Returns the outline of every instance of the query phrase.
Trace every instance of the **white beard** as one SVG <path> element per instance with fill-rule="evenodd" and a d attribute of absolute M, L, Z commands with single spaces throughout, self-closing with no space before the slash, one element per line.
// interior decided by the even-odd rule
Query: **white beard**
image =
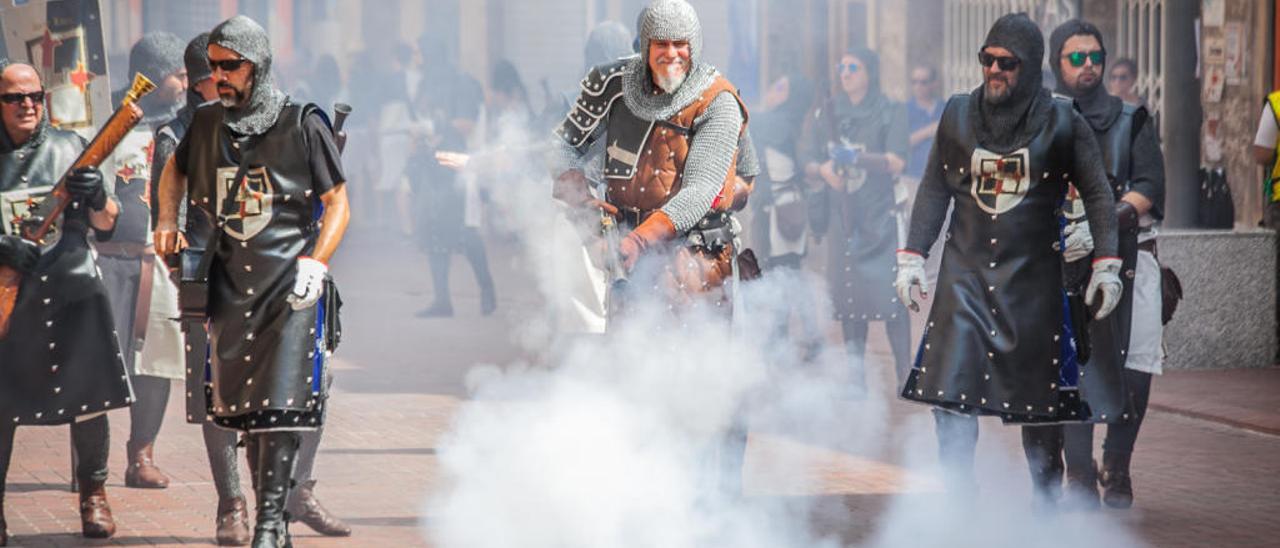
<path fill-rule="evenodd" d="M 667 94 L 673 93 L 681 86 L 688 76 L 688 69 L 681 64 L 670 64 L 664 74 L 663 72 L 656 75 L 657 85 Z"/>

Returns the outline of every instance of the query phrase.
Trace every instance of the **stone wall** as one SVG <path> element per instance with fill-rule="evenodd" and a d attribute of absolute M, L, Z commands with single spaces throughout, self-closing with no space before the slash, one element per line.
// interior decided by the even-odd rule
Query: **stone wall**
<path fill-rule="evenodd" d="M 1184 290 L 1184 298 L 1165 330 L 1166 366 L 1172 368 L 1210 368 L 1265 367 L 1273 365 L 1276 354 L 1276 234 L 1269 230 L 1242 231 L 1166 231 L 1159 240 L 1160 261 L 1177 272 Z"/>

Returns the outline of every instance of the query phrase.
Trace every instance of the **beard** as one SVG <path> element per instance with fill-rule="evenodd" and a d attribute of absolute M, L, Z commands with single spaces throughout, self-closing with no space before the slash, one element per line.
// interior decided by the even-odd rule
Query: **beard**
<path fill-rule="evenodd" d="M 999 105 L 1004 103 L 1009 100 L 1013 93 L 1013 88 L 1008 79 L 1002 76 L 994 76 L 988 78 L 984 85 L 983 100 L 992 105 Z M 991 84 L 996 81 L 1004 83 L 997 91 Z"/>
<path fill-rule="evenodd" d="M 244 105 L 247 100 L 247 93 L 243 90 L 238 89 L 228 84 L 220 83 L 216 86 L 218 94 L 219 102 L 226 108 L 236 108 Z"/>
<path fill-rule="evenodd" d="M 1103 80 L 1099 74 L 1095 72 L 1082 72 L 1077 78 L 1075 85 L 1069 86 L 1075 96 L 1079 96 L 1089 94 L 1100 86 Z"/>
<path fill-rule="evenodd" d="M 656 85 L 666 93 L 674 93 L 683 83 L 686 80 L 688 73 L 685 63 L 681 60 L 665 65 L 665 70 L 661 71 L 656 74 Z"/>

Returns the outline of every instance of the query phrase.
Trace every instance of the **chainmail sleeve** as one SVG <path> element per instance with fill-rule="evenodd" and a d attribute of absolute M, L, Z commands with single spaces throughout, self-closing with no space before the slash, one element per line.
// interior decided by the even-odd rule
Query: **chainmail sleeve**
<path fill-rule="evenodd" d="M 712 101 L 702 116 L 695 120 L 681 188 L 661 209 L 671 220 L 678 232 L 687 231 L 708 213 L 715 199 L 722 189 L 736 154 L 742 128 L 743 116 L 737 101 L 731 94 L 721 93 Z"/>
<path fill-rule="evenodd" d="M 1118 238 L 1114 199 L 1101 159 L 1101 153 L 1091 128 L 1086 121 L 1079 113 L 1072 112 L 1074 139 L 1074 183 L 1083 199 L 1091 234 L 1093 238 L 1095 257 L 1118 257 Z"/>
<path fill-rule="evenodd" d="M 579 148 L 574 146 L 557 136 L 553 136 L 546 154 L 547 165 L 553 179 L 571 170 L 584 171 L 585 162 L 584 155 Z M 594 142 L 604 131 L 603 126 L 598 126 L 592 133 L 590 139 Z M 590 148 L 590 144 L 583 148 Z"/>
<path fill-rule="evenodd" d="M 936 240 L 945 220 L 947 211 L 951 204 L 952 197 L 946 185 L 939 156 L 938 145 L 940 141 L 936 139 L 931 148 L 924 173 L 919 186 L 911 214 L 907 243 L 904 249 L 926 256 Z M 940 131 L 938 135 L 946 135 Z"/>
<path fill-rule="evenodd" d="M 742 131 L 738 144 L 738 157 L 736 167 L 736 175 L 745 178 L 750 178 L 758 176 L 761 171 L 761 167 L 752 139 L 749 128 Z"/>

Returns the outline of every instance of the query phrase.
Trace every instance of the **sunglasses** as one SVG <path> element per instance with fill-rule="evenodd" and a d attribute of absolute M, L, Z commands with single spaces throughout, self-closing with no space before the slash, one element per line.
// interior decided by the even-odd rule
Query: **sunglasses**
<path fill-rule="evenodd" d="M 1073 67 L 1081 67 L 1085 65 L 1086 60 L 1091 61 L 1096 66 L 1102 66 L 1105 62 L 1106 55 L 1104 51 L 1098 50 L 1089 52 L 1079 51 L 1070 53 L 1065 55 L 1066 58 Z"/>
<path fill-rule="evenodd" d="M 30 99 L 32 103 L 39 105 L 43 103 L 45 96 L 45 91 L 41 90 L 24 94 L 22 93 L 8 93 L 0 95 L 0 101 L 10 104 L 19 105 L 23 103 L 25 99 Z"/>
<path fill-rule="evenodd" d="M 996 56 L 981 50 L 977 56 L 981 66 L 986 67 L 990 67 L 994 63 L 1003 71 L 1010 71 L 1015 70 L 1020 66 L 1021 62 L 1019 58 L 1011 56 Z"/>
<path fill-rule="evenodd" d="M 918 79 L 914 79 L 910 82 L 914 85 L 928 85 L 932 83 L 933 81 L 932 80 Z"/>
<path fill-rule="evenodd" d="M 836 72 L 847 72 L 851 74 L 859 72 L 860 67 L 857 63 L 850 63 L 846 64 L 842 63 L 838 63 L 836 66 Z"/>
<path fill-rule="evenodd" d="M 209 62 L 210 69 L 215 71 L 220 69 L 225 72 L 234 72 L 240 69 L 244 64 L 250 62 L 246 59 L 213 60 L 211 59 Z"/>
<path fill-rule="evenodd" d="M 1132 75 L 1125 73 L 1117 73 L 1109 76 L 1109 81 L 1126 81 L 1132 79 Z"/>

